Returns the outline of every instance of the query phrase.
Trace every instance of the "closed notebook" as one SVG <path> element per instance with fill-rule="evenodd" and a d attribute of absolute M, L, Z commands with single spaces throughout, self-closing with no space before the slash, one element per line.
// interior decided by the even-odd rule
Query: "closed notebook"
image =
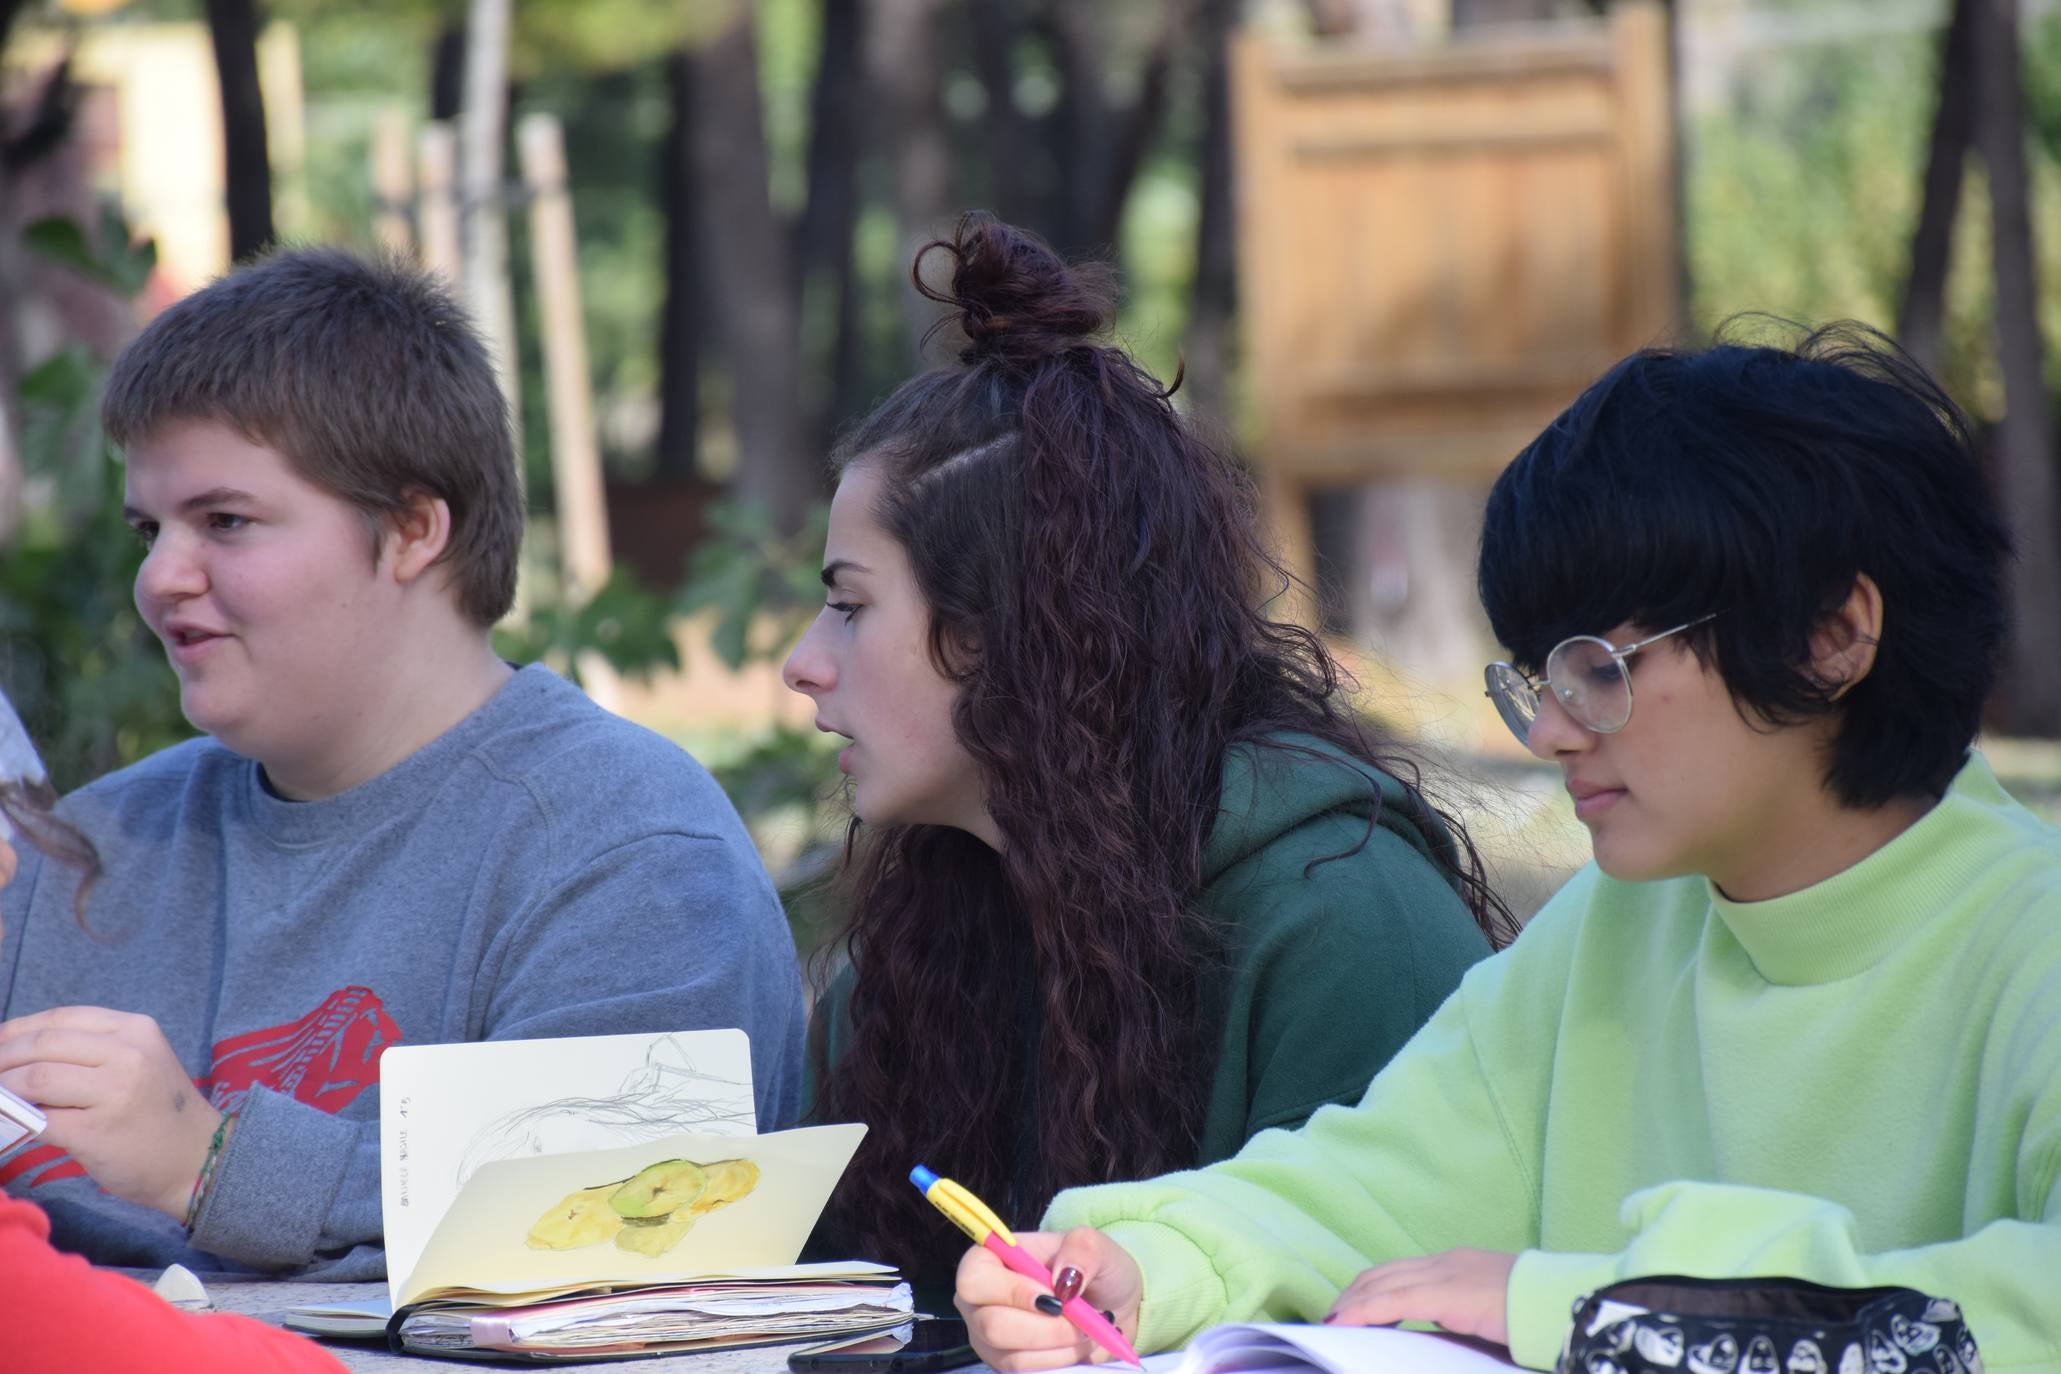
<path fill-rule="evenodd" d="M 1326 1374 L 1492 1374 L 1517 1368 L 1502 1348 L 1443 1334 L 1378 1327 L 1272 1324 L 1230 1324 L 1209 1329 L 1184 1350 L 1146 1357 L 1144 1364 L 1149 1374 L 1256 1374 L 1260 1371 L 1324 1370 Z M 1077 1366 L 1060 1374 L 1128 1368 L 1120 1365 Z"/>

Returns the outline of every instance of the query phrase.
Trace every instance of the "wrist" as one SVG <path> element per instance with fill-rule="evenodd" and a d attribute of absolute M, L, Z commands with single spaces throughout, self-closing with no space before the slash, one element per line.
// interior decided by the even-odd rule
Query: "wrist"
<path fill-rule="evenodd" d="M 209 1135 L 204 1144 L 202 1155 L 192 1171 L 168 1199 L 173 1204 L 165 1210 L 180 1221 L 186 1231 L 192 1231 L 205 1205 L 222 1157 L 235 1130 L 236 1115 L 233 1111 L 226 1113 L 217 1112 Z"/>

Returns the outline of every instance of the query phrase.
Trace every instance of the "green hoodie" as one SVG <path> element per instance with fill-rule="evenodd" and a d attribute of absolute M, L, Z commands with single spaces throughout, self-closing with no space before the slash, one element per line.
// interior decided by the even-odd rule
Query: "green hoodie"
<path fill-rule="evenodd" d="M 1449 866 L 1455 844 L 1443 825 L 1403 783 L 1310 736 L 1281 735 L 1232 747 L 1223 768 L 1219 815 L 1205 848 L 1199 910 L 1216 922 L 1224 940 L 1224 972 L 1208 1010 L 1221 1027 L 1218 1055 L 1202 1125 L 1197 1164 L 1229 1158 L 1262 1129 L 1299 1124 L 1325 1104 L 1357 1102 L 1373 1077 L 1443 1002 L 1471 966 L 1489 953 L 1487 942 L 1456 893 Z M 1369 832 L 1373 785 L 1381 796 L 1376 825 Z"/>
<path fill-rule="evenodd" d="M 1311 736 L 1281 735 L 1232 746 L 1223 768 L 1220 813 L 1205 849 L 1199 910 L 1217 923 L 1223 943 L 1222 972 L 1205 995 L 1204 1012 L 1221 1030 L 1196 1164 L 1228 1158 L 1261 1129 L 1298 1124 L 1323 1105 L 1358 1100 L 1375 1074 L 1458 985 L 1465 971 L 1490 951 L 1439 859 L 1453 850 L 1450 834 L 1403 784 Z M 854 974 L 848 967 L 833 984 L 816 1012 L 834 1065 L 849 1043 L 844 1011 Z M 1375 787 L 1382 797 L 1377 824 L 1369 831 Z M 805 1104 L 816 1099 L 812 1077 L 805 1086 Z"/>

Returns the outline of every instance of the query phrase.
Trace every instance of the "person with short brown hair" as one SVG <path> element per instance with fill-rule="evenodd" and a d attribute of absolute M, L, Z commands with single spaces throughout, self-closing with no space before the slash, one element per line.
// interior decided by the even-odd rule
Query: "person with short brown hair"
<path fill-rule="evenodd" d="M 326 249 L 268 257 L 172 306 L 117 360 L 103 407 L 108 431 L 126 448 L 126 516 L 148 550 L 135 581 L 136 608 L 167 648 L 188 721 L 206 733 L 74 792 L 59 809 L 103 860 L 82 924 L 73 914 L 77 875 L 25 853 L 22 873 L 0 896 L 0 1082 L 49 1113 L 45 1142 L 0 1161 L 0 1183 L 44 1208 L 57 1243 L 104 1264 L 257 1269 L 342 1280 L 382 1275 L 377 1066 L 386 1045 L 738 1027 L 750 1036 L 757 1119 L 771 1128 L 795 1113 L 803 1007 L 793 947 L 776 894 L 732 806 L 703 768 L 671 743 L 605 712 L 542 665 L 516 669 L 493 652 L 489 628 L 509 608 L 521 533 L 520 485 L 504 406 L 483 347 L 449 294 L 419 271 Z"/>

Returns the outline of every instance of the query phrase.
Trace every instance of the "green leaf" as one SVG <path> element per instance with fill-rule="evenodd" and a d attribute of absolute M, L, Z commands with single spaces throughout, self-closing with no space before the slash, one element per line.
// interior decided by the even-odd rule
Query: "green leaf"
<path fill-rule="evenodd" d="M 52 216 L 32 222 L 23 232 L 23 242 L 28 249 L 49 261 L 63 265 L 110 286 L 115 284 L 87 240 L 84 230 L 76 221 L 64 216 Z"/>
<path fill-rule="evenodd" d="M 711 636 L 711 649 L 723 663 L 733 671 L 740 669 L 748 659 L 748 647 L 749 617 L 737 615 L 725 615 L 718 623 Z"/>

